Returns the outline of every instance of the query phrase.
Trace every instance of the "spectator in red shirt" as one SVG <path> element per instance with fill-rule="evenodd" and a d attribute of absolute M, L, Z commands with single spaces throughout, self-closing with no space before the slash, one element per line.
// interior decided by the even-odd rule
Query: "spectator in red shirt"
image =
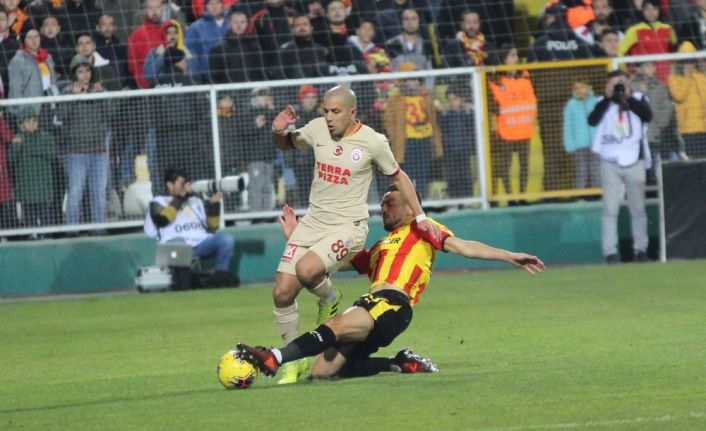
<path fill-rule="evenodd" d="M 150 88 L 150 83 L 143 77 L 143 66 L 146 58 L 150 50 L 157 47 L 162 43 L 163 37 L 160 21 L 162 14 L 163 4 L 161 0 L 146 0 L 144 5 L 143 12 L 145 19 L 143 25 L 135 29 L 130 35 L 128 41 L 128 70 L 135 79 L 139 88 Z"/>

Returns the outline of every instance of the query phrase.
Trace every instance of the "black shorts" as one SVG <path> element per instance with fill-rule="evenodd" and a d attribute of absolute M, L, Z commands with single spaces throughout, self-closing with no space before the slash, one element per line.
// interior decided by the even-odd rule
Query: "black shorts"
<path fill-rule="evenodd" d="M 365 341 L 354 343 L 340 343 L 335 347 L 348 360 L 360 359 L 365 358 L 378 351 L 380 347 L 388 346 L 400 334 L 405 331 L 411 322 L 413 314 L 408 298 L 404 293 L 391 289 L 386 289 L 370 294 L 365 294 L 355 301 L 353 305 L 366 309 L 374 319 L 374 327 Z"/>

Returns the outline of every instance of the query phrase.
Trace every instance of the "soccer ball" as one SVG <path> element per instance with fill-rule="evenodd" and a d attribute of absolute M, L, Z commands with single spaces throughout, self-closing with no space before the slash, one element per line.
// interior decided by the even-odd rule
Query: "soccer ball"
<path fill-rule="evenodd" d="M 257 368 L 254 365 L 242 358 L 238 351 L 232 350 L 223 355 L 220 360 L 217 369 L 217 377 L 221 384 L 228 389 L 245 389 L 250 387 L 255 381 L 259 373 Z"/>

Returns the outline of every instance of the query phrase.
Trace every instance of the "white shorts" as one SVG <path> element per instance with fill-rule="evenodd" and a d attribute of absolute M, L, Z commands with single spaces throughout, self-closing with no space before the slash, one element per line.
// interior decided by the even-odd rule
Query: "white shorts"
<path fill-rule="evenodd" d="M 314 252 L 322 260 L 327 272 L 334 272 L 349 261 L 356 254 L 363 249 L 368 232 L 367 219 L 354 222 L 349 222 L 339 225 L 328 225 L 317 222 L 306 216 L 300 220 L 298 225 L 290 237 L 282 256 L 277 271 L 290 274 L 296 275 L 295 267 L 299 259 L 309 251 Z"/>

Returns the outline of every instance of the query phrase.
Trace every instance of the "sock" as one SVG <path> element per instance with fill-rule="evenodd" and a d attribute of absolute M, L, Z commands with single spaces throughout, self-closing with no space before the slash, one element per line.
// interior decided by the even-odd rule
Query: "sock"
<path fill-rule="evenodd" d="M 296 300 L 291 306 L 281 308 L 275 307 L 274 312 L 276 325 L 284 343 L 287 344 L 291 343 L 299 334 L 299 312 Z"/>
<path fill-rule="evenodd" d="M 392 358 L 384 357 L 371 357 L 347 363 L 341 370 L 339 374 L 342 378 L 363 377 L 372 376 L 382 372 L 394 371 L 395 366 L 392 362 Z"/>
<path fill-rule="evenodd" d="M 282 357 L 281 363 L 289 362 L 299 359 L 316 355 L 333 346 L 336 342 L 336 337 L 334 332 L 326 325 L 321 325 L 312 331 L 302 335 L 283 348 L 279 349 Z"/>
<path fill-rule="evenodd" d="M 271 351 L 275 357 L 275 360 L 276 358 L 278 364 L 282 364 L 282 354 L 280 350 L 278 349 L 271 349 Z"/>
<path fill-rule="evenodd" d="M 316 287 L 308 289 L 308 291 L 320 298 L 320 302 L 324 304 L 328 304 L 334 302 L 337 298 L 337 294 L 331 282 L 330 276 L 327 275 L 322 282 L 317 285 Z"/>

